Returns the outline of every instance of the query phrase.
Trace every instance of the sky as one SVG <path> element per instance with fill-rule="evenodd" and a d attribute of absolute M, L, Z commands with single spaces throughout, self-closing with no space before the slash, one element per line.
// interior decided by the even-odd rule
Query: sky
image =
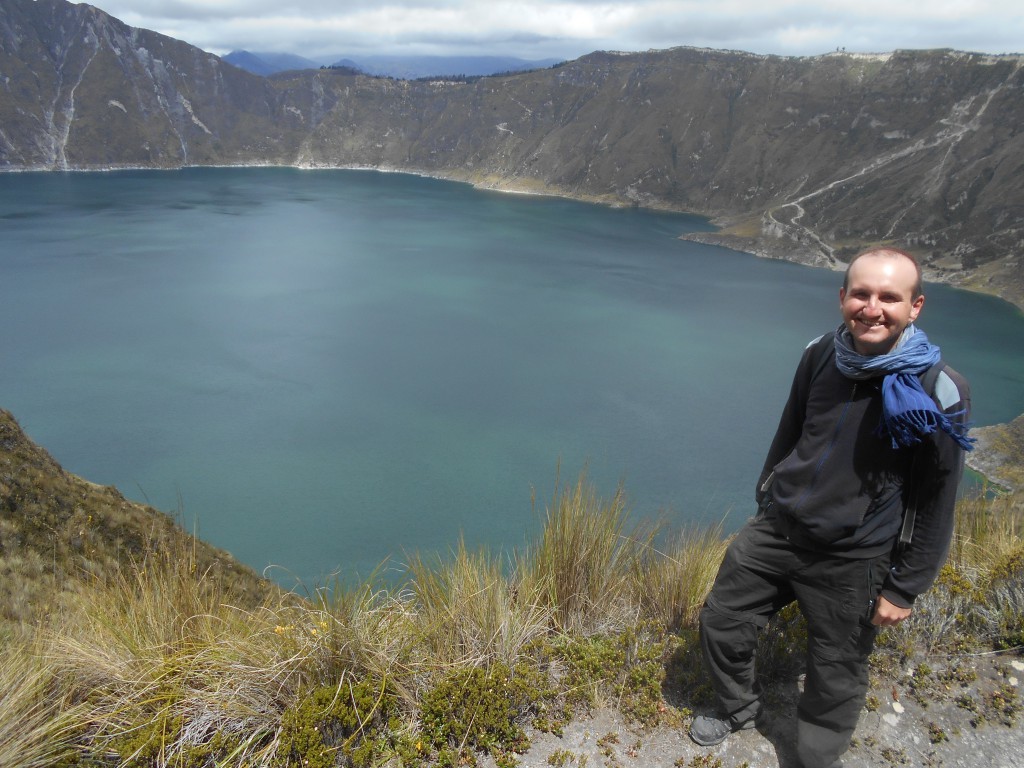
<path fill-rule="evenodd" d="M 1024 4 L 1019 0 L 708 0 L 438 0 L 140 0 L 93 0 L 92 4 L 132 26 L 147 28 L 185 41 L 220 56 L 235 50 L 294 53 L 316 60 L 372 54 L 401 55 L 501 55 L 528 59 L 573 59 L 595 50 L 634 51 L 691 46 L 793 56 L 817 55 L 843 49 L 849 52 L 886 52 L 898 49 L 946 48 L 987 53 L 1024 52 Z"/>

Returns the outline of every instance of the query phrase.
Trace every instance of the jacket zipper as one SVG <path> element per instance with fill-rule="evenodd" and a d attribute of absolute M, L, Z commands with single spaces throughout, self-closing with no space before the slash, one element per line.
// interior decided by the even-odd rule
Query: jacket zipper
<path fill-rule="evenodd" d="M 822 454 L 815 468 L 813 475 L 804 492 L 793 509 L 793 514 L 797 513 L 816 485 L 824 465 L 838 441 L 839 434 L 856 395 L 858 383 L 855 381 L 849 398 L 834 429 L 832 438 Z"/>

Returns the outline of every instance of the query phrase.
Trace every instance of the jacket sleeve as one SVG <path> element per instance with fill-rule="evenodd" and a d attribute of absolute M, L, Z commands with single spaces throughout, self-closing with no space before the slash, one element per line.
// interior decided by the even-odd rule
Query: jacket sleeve
<path fill-rule="evenodd" d="M 940 429 L 918 447 L 911 479 L 911 495 L 916 494 L 917 511 L 911 543 L 896 558 L 882 590 L 882 595 L 891 602 L 904 608 L 911 607 L 916 597 L 929 589 L 934 582 L 947 557 L 954 527 L 957 492 L 964 465 L 964 451 L 951 437 Z M 946 367 L 938 376 L 935 395 L 946 414 L 958 424 L 969 424 L 971 400 L 968 382 L 953 369 Z"/>
<path fill-rule="evenodd" d="M 821 363 L 824 346 L 831 343 L 830 334 L 811 341 L 805 349 L 795 372 L 789 395 L 755 489 L 755 500 L 759 506 L 764 499 L 775 466 L 793 450 L 802 432 L 810 386 L 817 368 Z"/>

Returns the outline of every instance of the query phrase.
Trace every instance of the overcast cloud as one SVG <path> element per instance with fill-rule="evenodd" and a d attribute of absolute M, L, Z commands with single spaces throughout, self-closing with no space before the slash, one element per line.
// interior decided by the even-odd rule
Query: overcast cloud
<path fill-rule="evenodd" d="M 815 55 L 843 48 L 851 52 L 885 52 L 900 48 L 944 48 L 991 53 L 1024 52 L 1024 4 L 1017 0 L 790 0 L 561 0 L 294 0 L 94 0 L 93 4 L 130 25 L 155 30 L 221 55 L 237 49 L 295 53 L 312 58 L 367 54 L 507 55 L 526 59 L 575 58 L 595 50 L 639 51 L 686 45 L 785 55 Z"/>

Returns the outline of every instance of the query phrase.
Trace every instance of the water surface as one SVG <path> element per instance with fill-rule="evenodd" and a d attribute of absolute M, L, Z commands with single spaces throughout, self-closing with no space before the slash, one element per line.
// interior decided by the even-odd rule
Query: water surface
<path fill-rule="evenodd" d="M 196 169 L 177 172 L 0 175 L 0 326 L 3 330 L 0 402 L 68 470 L 181 516 L 205 538 L 259 569 L 275 564 L 277 578 L 311 583 L 334 571 L 364 575 L 389 555 L 397 568 L 408 550 L 447 552 L 462 533 L 470 545 L 519 546 L 535 533 L 559 471 L 570 482 L 584 467 L 602 495 L 623 483 L 634 514 L 685 522 L 722 520 L 733 528 L 749 515 L 752 489 L 804 343 L 837 324 L 839 275 L 679 240 L 680 233 L 711 229 L 696 217 L 479 191 L 464 185 L 396 174 L 278 169 Z M 930 286 L 920 324 L 973 383 L 976 423 L 1004 422 L 1024 411 L 1024 320 L 1014 308 L 993 298 Z"/>

